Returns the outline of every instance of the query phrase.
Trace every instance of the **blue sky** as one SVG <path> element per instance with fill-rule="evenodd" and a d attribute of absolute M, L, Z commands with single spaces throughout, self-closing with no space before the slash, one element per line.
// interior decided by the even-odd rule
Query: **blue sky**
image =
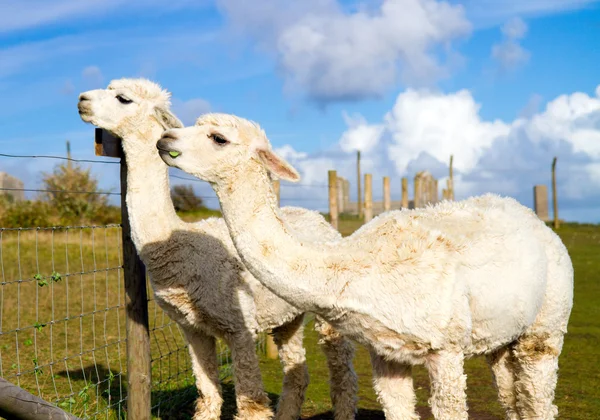
<path fill-rule="evenodd" d="M 260 122 L 275 147 L 300 170 L 306 184 L 324 184 L 327 169 L 335 168 L 354 183 L 354 150 L 363 150 L 365 171 L 373 172 L 375 196 L 381 195 L 380 176 L 392 176 L 392 194 L 399 196 L 401 175 L 412 177 L 417 170 L 429 169 L 444 182 L 450 152 L 455 155 L 457 198 L 490 191 L 515 197 L 531 206 L 533 184 L 548 183 L 551 158 L 558 155 L 561 216 L 570 220 L 600 222 L 600 111 L 597 38 L 600 33 L 600 2 L 580 0 L 478 1 L 392 0 L 369 1 L 309 0 L 293 4 L 282 0 L 215 0 L 130 1 L 116 0 L 77 2 L 64 0 L 11 2 L 0 0 L 0 142 L 4 154 L 64 154 L 65 140 L 70 139 L 74 157 L 89 158 L 93 153 L 93 128 L 81 122 L 75 108 L 79 92 L 106 86 L 112 78 L 143 76 L 157 81 L 174 94 L 173 109 L 188 124 L 206 110 L 229 112 Z M 23 178 L 28 189 L 39 186 L 42 170 L 50 170 L 53 161 L 20 161 L 1 159 L 0 169 Z M 284 203 L 323 209 L 326 205 L 326 190 L 282 186 Z M 93 167 L 104 188 L 117 189 L 117 172 L 105 166 Z M 206 184 L 194 183 L 201 195 L 212 195 Z"/>

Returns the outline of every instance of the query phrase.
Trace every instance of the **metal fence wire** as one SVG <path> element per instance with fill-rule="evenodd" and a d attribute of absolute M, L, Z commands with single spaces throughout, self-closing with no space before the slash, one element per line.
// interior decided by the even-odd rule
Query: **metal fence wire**
<path fill-rule="evenodd" d="M 119 223 L 99 226 L 67 226 L 20 228 L 0 228 L 0 377 L 79 417 L 115 419 L 126 418 L 127 402 L 127 351 L 125 294 L 124 287 L 122 229 Z M 197 395 L 186 341 L 177 324 L 170 319 L 155 302 L 152 289 L 147 278 L 147 286 L 152 376 L 151 405 L 154 416 L 160 416 L 174 412 L 180 413 L 184 404 L 190 405 Z M 219 339 L 218 350 L 221 379 L 231 377 L 231 360 L 229 348 Z M 16 156 L 1 154 L 2 158 L 65 158 L 48 156 Z M 261 335 L 256 348 L 265 353 L 265 336 Z M 113 161 L 84 160 L 89 163 L 118 163 Z M 78 194 L 88 192 L 72 191 Z"/>

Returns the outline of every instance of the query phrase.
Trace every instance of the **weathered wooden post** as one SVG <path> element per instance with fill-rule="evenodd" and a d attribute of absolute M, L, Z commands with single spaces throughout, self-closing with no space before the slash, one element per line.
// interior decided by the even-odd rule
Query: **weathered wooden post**
<path fill-rule="evenodd" d="M 536 214 L 539 218 L 545 222 L 549 220 L 548 201 L 548 194 L 546 185 L 535 185 L 534 188 L 534 209 Z"/>
<path fill-rule="evenodd" d="M 556 167 L 557 159 L 558 158 L 554 157 L 552 165 L 552 183 L 553 205 L 553 210 L 554 226 L 555 230 L 559 228 L 559 222 L 558 207 L 557 196 L 556 173 Z"/>
<path fill-rule="evenodd" d="M 361 169 L 360 165 L 361 155 L 360 151 L 357 151 L 357 208 L 357 213 L 360 220 L 363 216 L 363 203 L 362 199 L 361 178 Z"/>
<path fill-rule="evenodd" d="M 418 208 L 422 207 L 422 181 L 421 177 L 417 174 L 414 179 L 414 208 Z"/>
<path fill-rule="evenodd" d="M 391 198 L 390 183 L 390 179 L 388 176 L 384 176 L 386 177 L 383 177 L 383 181 L 384 207 L 384 211 L 386 212 L 391 210 Z"/>
<path fill-rule="evenodd" d="M 38 397 L 0 377 L 0 417 L 7 419 L 20 420 L 45 420 L 49 419 L 72 420 L 79 420 L 79 418 Z"/>
<path fill-rule="evenodd" d="M 349 180 L 345 179 L 344 182 L 344 188 L 343 195 L 344 207 L 345 211 L 350 211 L 350 204 L 349 206 L 350 200 L 350 185 Z"/>
<path fill-rule="evenodd" d="M 329 203 L 330 223 L 337 231 L 338 227 L 338 221 L 337 188 L 337 174 L 335 170 L 328 170 L 329 188 Z"/>
<path fill-rule="evenodd" d="M 373 216 L 373 208 L 372 185 L 372 174 L 365 174 L 364 185 L 365 183 L 365 193 L 364 218 L 364 222 L 367 223 L 372 220 Z"/>
<path fill-rule="evenodd" d="M 342 177 L 337 177 L 336 186 L 337 198 L 338 214 L 343 212 L 345 211 L 344 204 L 345 204 L 344 199 L 344 193 L 345 179 Z"/>
<path fill-rule="evenodd" d="M 433 188 L 433 202 L 435 203 L 439 202 L 439 190 L 438 179 L 434 179 L 433 182 L 434 183 Z"/>
<path fill-rule="evenodd" d="M 408 208 L 409 206 L 408 191 L 408 178 L 404 177 L 403 177 L 401 183 L 402 181 L 402 187 L 401 204 L 402 208 Z"/>
<path fill-rule="evenodd" d="M 137 253 L 131 237 L 130 223 L 126 201 L 127 191 L 127 171 L 126 158 L 120 146 L 121 141 L 102 129 L 97 128 L 95 134 L 96 154 L 101 156 L 120 157 L 121 207 L 123 259 L 123 271 L 126 309 L 127 359 L 127 379 L 128 383 L 127 410 L 128 419 L 145 420 L 151 418 L 151 361 L 146 280 L 145 268 Z"/>

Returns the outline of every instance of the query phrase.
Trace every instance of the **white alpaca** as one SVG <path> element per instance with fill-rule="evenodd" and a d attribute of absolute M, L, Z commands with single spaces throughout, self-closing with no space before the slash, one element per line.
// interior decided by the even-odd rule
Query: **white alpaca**
<path fill-rule="evenodd" d="M 187 339 L 199 396 L 194 419 L 219 419 L 222 402 L 218 373 L 215 337 L 223 337 L 231 348 L 239 419 L 266 419 L 272 416 L 268 398 L 263 389 L 254 342 L 259 332 L 272 328 L 284 371 L 283 390 L 278 404 L 276 419 L 298 419 L 308 381 L 305 354 L 302 344 L 303 330 L 303 312 L 288 304 L 269 291 L 248 273 L 238 257 L 223 219 L 212 218 L 195 223 L 185 223 L 176 215 L 170 198 L 168 168 L 156 153 L 156 143 L 164 129 L 183 126 L 169 110 L 170 94 L 151 82 L 141 79 L 122 79 L 111 82 L 106 90 L 93 90 L 80 94 L 79 112 L 83 120 L 108 130 L 123 139 L 123 147 L 128 167 L 127 201 L 134 244 L 148 270 L 157 302 L 182 329 Z M 353 347 L 351 343 L 319 319 L 316 326 L 320 333 L 323 351 L 327 354 L 332 384 L 331 393 L 337 420 L 353 418 L 356 404 L 357 379 L 352 367 Z M 339 239 L 340 235 L 316 212 L 291 207 L 280 209 L 287 223 L 307 238 Z"/>
<path fill-rule="evenodd" d="M 376 386 L 388 419 L 415 419 L 414 398 L 407 365 L 425 364 L 430 375 L 432 397 L 430 401 L 435 419 L 467 419 L 466 380 L 463 370 L 463 358 L 479 354 L 488 354 L 502 403 L 510 419 L 553 419 L 558 414 L 553 402 L 558 360 L 572 305 L 573 289 L 573 271 L 569 256 L 561 240 L 530 211 L 512 199 L 489 195 L 460 202 L 444 202 L 437 206 L 415 211 L 393 211 L 376 218 L 349 237 L 335 242 L 311 242 L 298 237 L 282 217 L 269 183 L 268 171 L 291 181 L 299 180 L 297 172 L 273 152 L 263 131 L 254 123 L 229 115 L 209 114 L 200 118 L 194 127 L 166 131 L 157 146 L 164 161 L 211 183 L 219 198 L 225 219 L 237 250 L 247 268 L 268 288 L 295 307 L 319 314 L 343 334 L 369 347 L 372 353 Z"/>

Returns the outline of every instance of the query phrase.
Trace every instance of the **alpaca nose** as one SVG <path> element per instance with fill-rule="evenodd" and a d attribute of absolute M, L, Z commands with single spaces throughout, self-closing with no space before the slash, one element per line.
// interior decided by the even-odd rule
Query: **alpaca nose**
<path fill-rule="evenodd" d="M 160 141 L 164 143 L 175 140 L 178 138 L 176 134 L 170 130 L 166 130 L 162 135 Z"/>
<path fill-rule="evenodd" d="M 79 95 L 79 101 L 83 101 L 90 100 L 92 99 L 85 93 L 83 93 Z"/>

